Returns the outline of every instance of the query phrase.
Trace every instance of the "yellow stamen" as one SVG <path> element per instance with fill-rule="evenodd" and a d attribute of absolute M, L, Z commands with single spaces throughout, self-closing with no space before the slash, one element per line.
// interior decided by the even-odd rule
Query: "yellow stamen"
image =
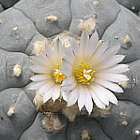
<path fill-rule="evenodd" d="M 53 71 L 53 75 L 52 75 L 54 80 L 56 84 L 62 84 L 62 83 L 66 77 L 59 69 L 55 69 L 54 73 Z"/>
<path fill-rule="evenodd" d="M 93 80 L 94 82 L 95 76 L 95 72 L 96 72 L 89 64 L 85 63 L 81 62 L 83 63 L 79 63 L 81 64 L 75 66 L 73 72 L 75 78 L 78 84 L 87 85 L 89 85 Z"/>

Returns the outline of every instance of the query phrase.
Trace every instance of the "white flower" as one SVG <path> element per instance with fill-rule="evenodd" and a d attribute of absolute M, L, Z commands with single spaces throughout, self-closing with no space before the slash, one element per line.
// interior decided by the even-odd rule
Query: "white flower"
<path fill-rule="evenodd" d="M 109 106 L 109 102 L 116 104 L 118 103 L 117 99 L 113 93 L 111 92 L 117 92 L 122 94 L 123 90 L 118 84 L 118 83 L 123 81 L 123 82 L 128 80 L 127 76 L 121 73 L 123 73 L 129 70 L 128 65 L 124 64 L 119 64 L 124 58 L 126 56 L 120 55 L 116 55 L 120 48 L 119 46 L 110 47 L 105 43 L 102 41 L 98 41 L 98 35 L 96 31 L 95 31 L 91 37 L 89 39 L 89 35 L 85 32 L 83 32 L 80 41 L 80 45 L 75 44 L 75 46 L 67 48 L 65 58 L 63 70 L 63 72 L 67 75 L 67 79 L 63 82 L 62 88 L 63 86 L 63 91 L 68 92 L 69 92 L 68 97 L 68 106 L 70 106 L 78 102 L 78 104 L 80 111 L 85 105 L 85 107 L 89 113 L 89 115 L 92 111 L 93 107 L 93 100 L 97 107 L 98 107 L 104 110 L 106 106 Z"/>
<path fill-rule="evenodd" d="M 43 99 L 44 103 L 48 101 L 49 99 L 53 99 L 53 101 L 61 97 L 65 98 L 61 92 L 61 85 L 63 81 L 66 77 L 61 71 L 62 63 L 62 58 L 63 56 L 61 48 L 58 42 L 58 39 L 55 39 L 51 45 L 48 44 L 46 47 L 45 52 L 40 55 L 32 57 L 32 61 L 33 65 L 31 67 L 32 71 L 36 74 L 30 78 L 33 82 L 29 85 L 29 89 L 34 90 L 35 90 L 41 94 L 42 96 L 43 94 Z"/>

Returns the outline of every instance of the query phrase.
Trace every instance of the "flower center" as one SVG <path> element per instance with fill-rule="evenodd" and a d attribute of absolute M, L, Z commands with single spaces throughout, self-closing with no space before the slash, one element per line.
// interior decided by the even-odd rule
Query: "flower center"
<path fill-rule="evenodd" d="M 88 85 L 92 82 L 94 81 L 95 77 L 95 71 L 96 73 L 95 69 L 92 68 L 89 64 L 85 63 L 81 62 L 83 63 L 78 64 L 80 65 L 75 66 L 73 73 L 76 80 L 78 84 L 87 85 Z"/>
<path fill-rule="evenodd" d="M 59 69 L 55 69 L 52 75 L 53 78 L 56 84 L 62 84 L 62 83 L 66 77 Z"/>

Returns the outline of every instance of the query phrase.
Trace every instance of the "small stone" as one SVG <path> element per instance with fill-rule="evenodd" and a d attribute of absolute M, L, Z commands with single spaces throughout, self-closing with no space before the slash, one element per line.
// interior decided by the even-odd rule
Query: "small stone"
<path fill-rule="evenodd" d="M 126 118 L 127 117 L 127 113 L 125 112 L 120 112 L 120 117 L 122 118 Z"/>
<path fill-rule="evenodd" d="M 132 42 L 130 37 L 131 36 L 127 35 L 123 37 L 122 40 L 122 46 L 124 49 L 128 49 L 132 46 Z"/>
<path fill-rule="evenodd" d="M 129 44 L 127 43 L 131 42 L 131 39 L 129 35 L 126 35 L 123 39 L 123 43 L 125 44 Z"/>
<path fill-rule="evenodd" d="M 118 40 L 120 38 L 118 36 L 114 36 L 114 39 Z"/>
<path fill-rule="evenodd" d="M 53 15 L 49 15 L 51 16 L 47 16 L 47 21 L 52 22 L 56 22 L 58 19 L 58 17 Z"/>
<path fill-rule="evenodd" d="M 17 77 L 20 77 L 22 73 L 22 69 L 21 65 L 17 64 L 16 64 L 13 69 L 13 75 Z"/>
<path fill-rule="evenodd" d="M 137 8 L 134 6 L 132 6 L 131 9 L 134 10 Z"/>
<path fill-rule="evenodd" d="M 135 135 L 138 136 L 140 135 L 140 130 L 135 130 Z"/>
<path fill-rule="evenodd" d="M 12 116 L 15 114 L 15 105 L 14 105 L 10 106 L 10 107 L 7 113 L 7 116 L 11 117 Z"/>
<path fill-rule="evenodd" d="M 18 30 L 19 29 L 18 26 L 16 26 L 12 28 L 11 36 L 15 38 L 17 40 L 21 39 L 20 38 L 20 34 Z"/>
<path fill-rule="evenodd" d="M 43 129 L 46 124 L 45 120 L 43 118 L 42 123 Z"/>
<path fill-rule="evenodd" d="M 17 26 L 12 29 L 14 31 L 18 30 L 18 27 Z"/>
<path fill-rule="evenodd" d="M 95 0 L 97 1 L 93 1 L 93 5 L 95 5 L 95 6 L 99 4 L 99 1 Z"/>
<path fill-rule="evenodd" d="M 125 119 L 124 122 L 123 120 L 121 124 L 124 126 L 127 126 L 128 124 L 128 123 Z"/>

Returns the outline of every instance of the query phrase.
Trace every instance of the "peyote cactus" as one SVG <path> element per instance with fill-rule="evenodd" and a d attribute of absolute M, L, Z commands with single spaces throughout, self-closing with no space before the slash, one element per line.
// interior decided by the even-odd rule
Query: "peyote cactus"
<path fill-rule="evenodd" d="M 136 140 L 140 139 L 140 105 L 140 97 L 139 93 L 140 85 L 139 79 L 140 79 L 140 46 L 140 19 L 138 15 L 140 11 L 140 0 L 58 0 L 0 0 L 0 79 L 0 140 Z M 66 103 L 58 100 L 56 104 L 50 101 L 48 104 L 43 104 L 41 95 L 29 90 L 30 78 L 34 75 L 30 68 L 31 64 L 31 56 L 35 54 L 37 55 L 43 52 L 46 39 L 50 40 L 55 38 L 58 35 L 64 46 L 69 47 L 69 42 L 73 43 L 72 37 L 75 37 L 78 41 L 81 34 L 81 26 L 85 20 L 89 19 L 93 17 L 96 21 L 96 31 L 98 32 L 99 38 L 105 41 L 109 41 L 109 46 L 114 46 L 119 43 L 121 47 L 119 54 L 126 55 L 126 56 L 122 63 L 129 64 L 130 70 L 126 73 L 130 80 L 127 82 L 118 83 L 124 88 L 124 93 L 115 93 L 119 101 L 118 106 L 110 106 L 104 110 L 94 107 L 90 116 L 84 110 L 80 113 L 76 105 L 65 109 Z"/>

